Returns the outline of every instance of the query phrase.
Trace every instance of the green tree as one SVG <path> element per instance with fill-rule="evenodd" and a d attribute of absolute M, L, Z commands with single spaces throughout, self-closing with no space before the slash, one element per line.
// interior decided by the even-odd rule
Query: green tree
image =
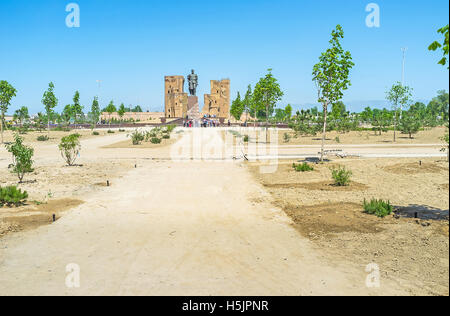
<path fill-rule="evenodd" d="M 409 138 L 412 139 L 412 135 L 417 133 L 420 129 L 421 125 L 419 118 L 416 116 L 414 112 L 410 111 L 405 111 L 407 112 L 404 112 L 401 119 L 400 120 L 399 128 L 402 133 L 409 134 Z"/>
<path fill-rule="evenodd" d="M 20 126 L 23 127 L 23 125 L 24 121 L 29 119 L 29 112 L 27 107 L 24 106 L 19 109 L 15 111 L 14 116 L 14 120 L 19 122 Z"/>
<path fill-rule="evenodd" d="M 32 167 L 33 163 L 32 158 L 34 154 L 34 149 L 23 144 L 23 138 L 16 134 L 14 143 L 12 143 L 6 146 L 7 150 L 12 154 L 13 158 L 13 171 L 18 177 L 19 183 L 23 183 L 23 179 L 25 174 L 33 171 Z"/>
<path fill-rule="evenodd" d="M 61 153 L 61 155 L 66 162 L 69 166 L 73 166 L 77 157 L 78 156 L 81 149 L 80 141 L 78 140 L 82 137 L 81 136 L 80 134 L 72 134 L 70 135 L 62 138 L 60 143 L 58 147 Z"/>
<path fill-rule="evenodd" d="M 396 142 L 396 134 L 398 122 L 399 118 L 402 117 L 402 110 L 408 107 L 412 101 L 412 90 L 410 87 L 402 85 L 400 82 L 398 82 L 392 86 L 390 90 L 386 92 L 386 98 L 392 105 L 394 112 L 394 142 Z"/>
<path fill-rule="evenodd" d="M 285 108 L 285 111 L 284 109 L 286 116 L 287 120 L 290 121 L 292 117 L 293 108 L 292 107 L 289 103 Z"/>
<path fill-rule="evenodd" d="M 240 121 L 241 118 L 245 107 L 241 99 L 241 97 L 239 91 L 236 98 L 232 103 L 231 109 L 230 111 L 231 115 L 238 121 Z"/>
<path fill-rule="evenodd" d="M 72 105 L 69 104 L 65 106 L 61 114 L 61 118 L 67 127 L 69 125 L 71 121 L 74 116 L 74 110 Z"/>
<path fill-rule="evenodd" d="M 123 118 L 124 114 L 125 116 L 126 110 L 125 105 L 122 103 L 119 108 L 117 112 L 120 118 L 120 122 L 122 122 Z"/>
<path fill-rule="evenodd" d="M 2 80 L 1 82 L 0 80 L 0 110 L 1 114 L 0 119 L 0 125 L 1 141 L 2 145 L 4 142 L 4 138 L 3 134 L 5 121 L 5 115 L 8 110 L 12 98 L 16 96 L 17 90 L 11 85 L 6 81 Z"/>
<path fill-rule="evenodd" d="M 58 100 L 55 95 L 54 92 L 54 84 L 50 81 L 48 90 L 44 93 L 43 97 L 42 102 L 45 107 L 45 108 L 47 115 L 47 126 L 48 134 L 50 134 L 50 121 L 53 111 L 53 109 L 57 106 L 58 102 Z"/>
<path fill-rule="evenodd" d="M 269 118 L 273 112 L 276 105 L 282 98 L 284 94 L 281 90 L 280 86 L 277 80 L 272 73 L 272 69 L 268 69 L 268 73 L 265 77 L 260 79 L 256 85 L 253 94 L 253 101 L 256 107 L 257 112 L 265 110 L 266 126 L 266 143 L 270 142 L 269 141 L 269 136 L 268 132 L 269 124 Z"/>
<path fill-rule="evenodd" d="M 431 51 L 435 51 L 439 49 L 442 49 L 443 57 L 438 63 L 444 66 L 446 65 L 448 61 L 449 49 L 449 26 L 447 23 L 447 25 L 438 30 L 438 33 L 443 35 L 444 37 L 443 42 L 442 44 L 437 41 L 433 42 L 429 47 L 428 49 Z"/>
<path fill-rule="evenodd" d="M 76 125 L 78 123 L 82 123 L 82 117 L 84 116 L 83 112 L 83 108 L 84 108 L 80 103 L 80 95 L 79 91 L 76 91 L 73 98 L 73 104 L 72 109 L 73 107 L 73 114 Z"/>
<path fill-rule="evenodd" d="M 248 120 L 248 115 L 252 107 L 253 101 L 253 94 L 251 85 L 248 85 L 248 88 L 243 101 L 244 110 L 246 114 L 246 124 Z"/>
<path fill-rule="evenodd" d="M 113 101 L 112 100 L 106 108 L 105 111 L 106 112 L 109 114 L 109 127 L 111 124 L 111 117 L 113 113 L 117 112 L 117 110 L 115 106 Z"/>
<path fill-rule="evenodd" d="M 91 107 L 91 117 L 92 129 L 94 129 L 95 128 L 97 123 L 99 122 L 101 113 L 99 104 L 97 96 L 96 98 L 95 96 L 92 104 Z"/>
<path fill-rule="evenodd" d="M 350 71 L 354 65 L 350 52 L 343 49 L 340 40 L 344 38 L 344 32 L 341 26 L 337 25 L 335 30 L 332 31 L 330 43 L 331 47 L 321 54 L 319 61 L 313 68 L 313 80 L 316 84 L 318 91 L 318 102 L 322 103 L 323 107 L 323 130 L 321 152 L 321 160 L 323 163 L 324 155 L 324 151 L 327 128 L 327 118 L 328 106 L 342 99 L 343 95 L 343 91 L 347 90 L 351 83 L 349 79 Z"/>

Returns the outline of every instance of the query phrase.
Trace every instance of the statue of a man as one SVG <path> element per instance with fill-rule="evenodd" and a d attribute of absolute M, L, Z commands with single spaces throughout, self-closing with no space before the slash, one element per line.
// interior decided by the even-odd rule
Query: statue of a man
<path fill-rule="evenodd" d="M 198 84 L 198 76 L 199 75 L 195 74 L 194 70 L 192 70 L 190 75 L 188 75 L 188 77 L 189 91 L 192 96 L 194 96 L 196 95 L 196 91 Z"/>

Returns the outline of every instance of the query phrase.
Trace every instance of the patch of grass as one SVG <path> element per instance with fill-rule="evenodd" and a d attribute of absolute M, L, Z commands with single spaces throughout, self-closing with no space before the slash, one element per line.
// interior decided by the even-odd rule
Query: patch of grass
<path fill-rule="evenodd" d="M 41 135 L 37 137 L 37 141 L 44 142 L 49 140 L 49 137 L 46 135 Z"/>
<path fill-rule="evenodd" d="M 373 199 L 369 202 L 368 203 L 365 199 L 363 204 L 364 210 L 367 214 L 375 215 L 378 217 L 383 218 L 389 215 L 394 211 L 394 207 L 390 204 L 390 201 L 386 201 L 374 199 Z"/>
<path fill-rule="evenodd" d="M 8 186 L 4 188 L 0 187 L 0 207 L 6 206 L 10 207 L 23 205 L 28 197 L 28 193 L 25 191 L 23 191 L 15 186 Z"/>
<path fill-rule="evenodd" d="M 136 130 L 131 134 L 127 136 L 132 138 L 132 144 L 135 145 L 135 146 L 140 144 L 146 138 L 145 134 L 139 131 L 140 130 Z"/>
<path fill-rule="evenodd" d="M 151 139 L 151 143 L 154 144 L 160 144 L 162 140 L 160 138 L 154 137 L 152 138 Z"/>
<path fill-rule="evenodd" d="M 332 177 L 336 186 L 349 186 L 351 181 L 352 180 L 350 180 L 353 174 L 352 171 L 349 170 L 344 167 L 340 167 L 338 168 L 333 168 L 331 169 Z"/>
<path fill-rule="evenodd" d="M 285 143 L 289 143 L 291 139 L 291 135 L 288 133 L 284 133 L 284 141 Z"/>
<path fill-rule="evenodd" d="M 305 172 L 314 171 L 314 167 L 311 166 L 307 163 L 305 162 L 301 164 L 293 164 L 293 169 L 298 172 Z"/>

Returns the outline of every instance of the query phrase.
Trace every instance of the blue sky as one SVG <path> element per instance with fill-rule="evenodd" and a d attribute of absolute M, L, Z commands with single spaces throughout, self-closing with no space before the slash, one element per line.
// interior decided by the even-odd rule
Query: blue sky
<path fill-rule="evenodd" d="M 200 76 L 199 97 L 203 105 L 203 94 L 209 92 L 209 79 L 231 78 L 233 98 L 238 90 L 245 92 L 247 85 L 256 83 L 268 68 L 273 68 L 285 94 L 281 105 L 315 103 L 317 95 L 311 76 L 311 71 L 321 52 L 327 48 L 331 30 L 340 23 L 346 32 L 343 47 L 351 51 L 356 65 L 351 75 L 353 85 L 345 94 L 344 101 L 355 104 L 353 110 L 358 110 L 366 100 L 383 100 L 386 89 L 401 78 L 401 47 L 408 47 L 406 62 L 406 83 L 414 88 L 414 98 L 428 100 L 435 96 L 437 90 L 449 88 L 448 69 L 436 64 L 441 54 L 427 51 L 428 44 L 440 38 L 436 30 L 449 22 L 449 5 L 447 0 L 373 0 L 369 1 L 353 0 L 231 0 L 223 1 L 183 0 L 160 1 L 140 0 L 39 0 L 0 0 L 0 28 L 2 35 L 0 54 L 0 80 L 7 80 L 19 90 L 11 105 L 10 114 L 20 106 L 28 106 L 32 113 L 42 111 L 41 98 L 50 81 L 55 83 L 60 108 L 70 103 L 75 90 L 80 90 L 82 104 L 89 108 L 95 95 L 99 94 L 102 107 L 112 99 L 116 103 L 141 104 L 144 110 L 163 110 L 164 75 L 187 75 L 192 67 Z M 365 22 L 367 14 L 364 7 L 371 2 L 377 3 L 381 10 L 381 28 L 368 28 Z M 67 14 L 65 8 L 72 1 L 80 6 L 81 28 L 67 28 L 65 22 Z M 100 91 L 95 80 L 102 80 Z"/>

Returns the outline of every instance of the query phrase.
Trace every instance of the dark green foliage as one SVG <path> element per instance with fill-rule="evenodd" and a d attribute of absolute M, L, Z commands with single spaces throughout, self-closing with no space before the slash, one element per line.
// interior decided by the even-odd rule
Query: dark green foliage
<path fill-rule="evenodd" d="M 243 140 L 244 142 L 248 143 L 249 141 L 249 135 L 244 135 Z"/>
<path fill-rule="evenodd" d="M 152 137 L 154 138 L 150 138 L 152 139 L 150 140 L 152 144 L 159 144 L 161 143 L 161 139 L 156 137 Z"/>
<path fill-rule="evenodd" d="M 332 175 L 332 177 L 336 186 L 347 186 L 350 184 L 350 180 L 353 173 L 349 170 L 348 170 L 344 167 L 340 167 L 338 168 L 333 168 L 331 169 Z"/>
<path fill-rule="evenodd" d="M 101 135 L 100 134 L 99 132 L 95 131 L 92 133 L 92 135 L 97 136 Z"/>
<path fill-rule="evenodd" d="M 110 134 L 114 134 L 115 132 L 111 130 L 107 130 L 109 131 L 106 133 Z"/>
<path fill-rule="evenodd" d="M 394 207 L 391 205 L 389 201 L 386 201 L 388 202 L 381 200 L 373 199 L 369 202 L 368 203 L 365 199 L 364 202 L 364 211 L 369 214 L 379 216 L 377 217 L 383 218 L 389 215 L 394 211 Z"/>
<path fill-rule="evenodd" d="M 305 172 L 314 171 L 314 167 L 311 166 L 307 163 L 305 162 L 301 164 L 293 164 L 293 169 L 297 171 L 298 172 Z"/>
<path fill-rule="evenodd" d="M 17 134 L 13 143 L 6 145 L 6 149 L 12 154 L 13 158 L 13 172 L 16 173 L 19 179 L 19 183 L 22 183 L 24 175 L 33 171 L 32 164 L 33 166 L 33 162 L 32 158 L 34 154 L 34 149 L 23 144 L 23 138 Z"/>
<path fill-rule="evenodd" d="M 136 130 L 131 134 L 127 136 L 131 137 L 133 145 L 137 145 L 141 144 L 141 143 L 146 137 L 146 135 L 138 130 Z"/>
<path fill-rule="evenodd" d="M 46 135 L 41 135 L 37 137 L 37 141 L 39 141 L 44 142 L 49 140 L 49 137 Z"/>
<path fill-rule="evenodd" d="M 17 186 L 8 186 L 4 188 L 0 187 L 0 207 L 6 206 L 10 207 L 23 205 L 28 197 L 28 193 L 25 191 L 22 192 L 22 190 L 17 188 Z"/>

